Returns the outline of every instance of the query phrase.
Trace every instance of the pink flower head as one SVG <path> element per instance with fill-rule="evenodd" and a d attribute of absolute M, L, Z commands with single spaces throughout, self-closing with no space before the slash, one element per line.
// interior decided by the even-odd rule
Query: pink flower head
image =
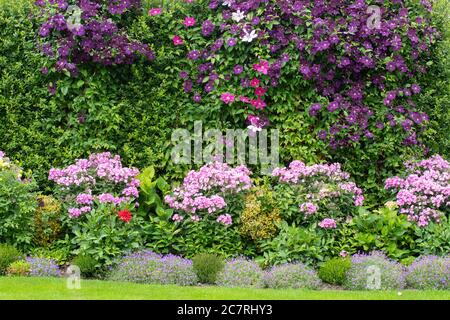
<path fill-rule="evenodd" d="M 250 103 L 251 101 L 251 99 L 245 96 L 241 96 L 243 95 L 239 96 L 239 101 L 246 103 Z"/>
<path fill-rule="evenodd" d="M 72 208 L 68 209 L 68 211 L 69 215 L 73 218 L 75 218 L 79 217 L 82 213 L 80 209 L 76 208 Z"/>
<path fill-rule="evenodd" d="M 154 8 L 150 9 L 148 13 L 149 13 L 150 16 L 154 16 L 159 15 L 162 13 L 162 9 L 160 8 Z"/>
<path fill-rule="evenodd" d="M 318 210 L 318 208 L 314 203 L 308 202 L 304 203 L 303 202 L 300 206 L 300 211 L 304 213 L 306 215 L 304 216 L 309 216 L 317 212 Z"/>
<path fill-rule="evenodd" d="M 254 64 L 253 66 L 254 70 L 255 70 L 265 75 L 269 74 L 268 73 L 269 68 L 269 64 L 268 61 L 262 60 L 261 59 L 259 64 Z"/>
<path fill-rule="evenodd" d="M 183 39 L 180 36 L 176 35 L 175 35 L 172 40 L 173 40 L 173 44 L 176 46 L 183 45 L 184 43 Z"/>
<path fill-rule="evenodd" d="M 184 220 L 184 218 L 178 214 L 174 214 L 172 217 L 172 220 L 176 222 L 180 222 Z"/>
<path fill-rule="evenodd" d="M 232 94 L 228 92 L 221 94 L 221 99 L 224 103 L 229 105 L 233 103 L 235 100 L 235 96 Z"/>
<path fill-rule="evenodd" d="M 259 98 L 255 100 L 253 100 L 251 101 L 251 105 L 255 107 L 257 110 L 261 110 L 265 108 L 266 106 L 266 102 L 263 100 Z"/>
<path fill-rule="evenodd" d="M 332 229 L 336 228 L 336 221 L 334 219 L 330 218 L 324 218 L 319 224 L 320 227 L 326 229 Z"/>
<path fill-rule="evenodd" d="M 227 214 L 223 214 L 225 215 L 220 215 L 217 219 L 216 221 L 219 223 L 221 223 L 225 225 L 231 225 L 232 223 L 232 219 L 231 215 Z"/>
<path fill-rule="evenodd" d="M 202 219 L 197 215 L 193 215 L 192 217 L 191 215 L 191 220 L 194 222 L 198 222 Z"/>
<path fill-rule="evenodd" d="M 266 92 L 266 89 L 262 87 L 257 87 L 255 90 L 255 95 L 259 97 L 264 96 Z"/>
<path fill-rule="evenodd" d="M 93 200 L 93 199 L 92 195 L 88 194 L 79 194 L 76 199 L 77 204 L 84 204 L 88 205 L 92 204 Z"/>
<path fill-rule="evenodd" d="M 183 23 L 186 27 L 191 27 L 195 25 L 196 23 L 196 22 L 195 18 L 191 17 L 186 17 Z"/>
<path fill-rule="evenodd" d="M 339 255 L 344 258 L 348 256 L 348 253 L 347 252 L 343 250 L 343 251 L 340 252 Z"/>
<path fill-rule="evenodd" d="M 250 81 L 250 85 L 253 87 L 256 88 L 260 85 L 260 80 L 256 79 L 258 78 L 254 78 Z"/>

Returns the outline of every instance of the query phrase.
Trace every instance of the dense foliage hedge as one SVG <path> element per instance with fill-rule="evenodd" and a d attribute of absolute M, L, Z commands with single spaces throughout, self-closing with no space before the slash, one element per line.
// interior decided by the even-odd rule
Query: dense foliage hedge
<path fill-rule="evenodd" d="M 129 37 L 151 45 L 156 57 L 154 61 L 139 59 L 131 66 L 102 67 L 91 64 L 80 66 L 80 74 L 76 79 L 52 72 L 52 63 L 38 52 L 38 30 L 40 26 L 34 17 L 37 12 L 32 0 L 16 1 L 14 7 L 2 0 L 0 15 L 0 124 L 0 148 L 22 162 L 26 169 L 32 169 L 41 188 L 47 187 L 47 171 L 52 167 L 61 167 L 93 152 L 107 150 L 121 155 L 127 165 L 144 168 L 152 163 L 165 178 L 180 180 L 188 168 L 170 163 L 170 135 L 175 127 L 192 128 L 194 120 L 202 120 L 205 128 L 243 127 L 241 121 L 215 110 L 211 99 L 205 99 L 199 105 L 183 93 L 183 83 L 178 74 L 186 67 L 183 61 L 185 52 L 172 44 L 172 37 L 185 16 L 192 15 L 204 20 L 210 12 L 204 9 L 206 5 L 204 1 L 172 3 L 165 11 L 164 18 L 153 19 L 146 14 L 134 17 L 126 28 Z M 324 161 L 340 162 L 364 190 L 370 205 L 386 195 L 381 190 L 384 179 L 400 171 L 405 158 L 422 155 L 421 148 L 404 146 L 394 129 L 388 129 L 372 142 L 364 141 L 340 150 L 332 151 L 316 135 L 322 124 L 308 114 L 309 107 L 318 99 L 317 92 L 305 84 L 300 88 L 288 81 L 282 81 L 276 91 L 272 90 L 271 125 L 281 130 L 281 159 L 284 164 L 298 158 L 308 164 Z M 449 62 L 448 20 L 444 9 L 449 6 L 446 0 L 437 2 L 433 22 L 444 35 L 432 49 L 432 62 L 429 73 L 418 79 L 422 92 L 419 98 L 418 109 L 429 113 L 430 124 L 422 136 L 431 153 L 439 153 L 445 157 L 450 154 L 448 131 L 449 116 L 448 103 L 450 98 L 448 77 Z M 47 75 L 39 72 L 44 66 L 51 69 Z M 55 95 L 49 94 L 48 85 L 57 89 Z M 144 1 L 146 9 L 153 5 Z"/>

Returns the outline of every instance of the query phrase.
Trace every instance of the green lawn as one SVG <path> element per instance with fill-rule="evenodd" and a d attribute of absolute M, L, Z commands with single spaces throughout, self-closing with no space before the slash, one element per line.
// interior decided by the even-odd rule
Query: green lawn
<path fill-rule="evenodd" d="M 405 290 L 399 295 L 397 291 L 370 292 L 356 291 L 338 291 L 284 290 L 202 287 L 189 287 L 145 285 L 94 280 L 82 280 L 80 290 L 71 290 L 67 288 L 65 279 L 49 278 L 18 278 L 0 277 L 0 299 L 20 299 L 24 300 L 41 299 L 64 299 L 75 300 L 80 299 L 84 300 L 91 299 L 131 299 L 135 300 L 150 299 L 173 300 L 200 300 L 204 299 L 243 300 L 261 300 L 268 299 L 279 300 L 288 299 L 323 300 L 346 299 L 350 300 L 355 299 L 387 300 L 396 299 L 407 300 L 440 299 L 450 300 L 450 291 L 421 291 Z"/>

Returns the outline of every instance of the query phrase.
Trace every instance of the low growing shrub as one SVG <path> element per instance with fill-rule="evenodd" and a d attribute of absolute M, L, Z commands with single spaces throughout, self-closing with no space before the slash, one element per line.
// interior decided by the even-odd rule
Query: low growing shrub
<path fill-rule="evenodd" d="M 333 230 L 328 230 L 312 225 L 307 228 L 294 225 L 290 226 L 284 220 L 279 226 L 279 234 L 273 239 L 267 239 L 261 242 L 261 248 L 263 255 L 264 266 L 278 265 L 293 262 L 301 262 L 311 266 L 315 266 L 319 263 L 324 261 L 326 256 L 335 256 L 338 252 L 333 252 L 335 249 L 335 238 L 333 235 Z"/>
<path fill-rule="evenodd" d="M 13 263 L 20 260 L 22 257 L 22 255 L 18 249 L 11 245 L 7 244 L 0 244 L 0 275 L 2 275 L 6 273 L 8 267 Z"/>
<path fill-rule="evenodd" d="M 16 166 L 0 151 L 0 238 L 0 242 L 9 243 L 23 249 L 28 249 L 31 247 L 33 235 L 32 226 L 32 220 L 34 212 L 37 206 L 36 204 L 34 191 L 36 186 L 34 182 L 30 179 L 22 179 L 22 170 Z"/>
<path fill-rule="evenodd" d="M 387 258 L 382 252 L 375 251 L 369 254 L 356 254 L 351 257 L 352 267 L 346 272 L 346 279 L 343 285 L 350 290 L 389 290 L 402 289 L 405 285 L 403 271 L 404 273 L 404 267 L 400 264 Z"/>
<path fill-rule="evenodd" d="M 242 235 L 252 239 L 253 240 L 258 240 L 272 238 L 275 236 L 278 230 L 276 224 L 281 221 L 280 212 L 274 200 L 273 193 L 271 190 L 266 187 L 259 187 L 251 190 L 253 191 L 245 197 L 245 207 L 241 215 L 241 222 L 240 231 Z"/>
<path fill-rule="evenodd" d="M 225 265 L 223 270 L 218 275 L 216 283 L 220 286 L 229 287 L 254 287 L 259 288 L 263 287 L 264 272 L 261 269 L 258 264 L 252 261 L 245 258 L 239 257 L 227 261 Z"/>
<path fill-rule="evenodd" d="M 269 271 L 265 274 L 264 281 L 265 287 L 276 289 L 294 288 L 295 289 L 301 288 L 314 289 L 319 289 L 321 285 L 321 282 L 317 274 L 313 269 L 309 268 L 303 264 L 299 263 L 292 264 L 287 264 L 275 266 Z"/>
<path fill-rule="evenodd" d="M 415 289 L 430 290 L 444 289 L 442 290 L 450 289 L 450 257 L 423 256 L 415 260 L 408 268 L 406 274 L 406 282 L 409 287 Z"/>
<path fill-rule="evenodd" d="M 193 263 L 193 267 L 196 274 L 198 278 L 199 282 L 207 284 L 214 284 L 216 281 L 218 273 L 223 270 L 225 264 L 222 257 L 214 254 L 202 253 L 203 254 L 198 254 L 192 258 Z"/>
<path fill-rule="evenodd" d="M 30 265 L 30 276 L 41 277 L 57 277 L 61 276 L 61 271 L 55 261 L 51 259 L 39 257 L 27 257 L 26 260 Z"/>
<path fill-rule="evenodd" d="M 351 260 L 348 258 L 333 258 L 324 263 L 320 268 L 318 274 L 321 280 L 327 283 L 335 285 L 340 285 L 344 284 L 346 272 L 351 268 Z"/>
<path fill-rule="evenodd" d="M 17 261 L 16 261 L 11 264 L 10 265 L 7 270 L 7 275 L 10 276 L 26 276 L 29 274 L 31 266 L 29 262 L 21 260 Z"/>
<path fill-rule="evenodd" d="M 376 251 L 382 251 L 390 258 L 398 260 L 411 256 L 416 245 L 414 233 L 415 224 L 409 221 L 405 215 L 398 213 L 394 202 L 387 202 L 385 206 L 372 212 L 361 208 L 359 215 L 352 219 L 349 224 L 350 232 L 353 234 L 345 240 L 343 245 L 352 249 L 350 253 L 355 253 L 361 251 L 365 252 Z"/>
<path fill-rule="evenodd" d="M 85 277 L 93 277 L 96 273 L 98 270 L 98 263 L 93 257 L 85 255 L 80 255 L 76 257 L 72 260 L 72 265 L 78 266 L 80 269 L 81 275 Z"/>
<path fill-rule="evenodd" d="M 52 197 L 48 196 L 39 196 L 37 199 L 38 204 L 38 208 L 35 212 L 34 219 L 33 223 L 34 233 L 33 241 L 37 246 L 44 247 L 48 246 L 58 239 L 61 234 L 62 230 L 61 217 L 61 204 L 57 200 Z"/>
<path fill-rule="evenodd" d="M 143 250 L 124 256 L 120 261 L 116 268 L 111 271 L 110 280 L 152 284 L 171 284 L 185 286 L 193 285 L 197 283 L 197 277 L 194 271 L 191 260 L 186 259 L 173 255 L 161 255 L 147 250 Z"/>

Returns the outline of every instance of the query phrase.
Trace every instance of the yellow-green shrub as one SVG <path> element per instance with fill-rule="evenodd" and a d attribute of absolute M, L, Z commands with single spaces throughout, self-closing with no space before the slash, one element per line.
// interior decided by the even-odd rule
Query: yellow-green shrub
<path fill-rule="evenodd" d="M 271 238 L 275 236 L 278 230 L 276 225 L 281 219 L 278 208 L 275 207 L 275 202 L 273 198 L 273 193 L 268 187 L 257 187 L 245 198 L 245 207 L 241 215 L 241 225 L 240 230 L 242 235 L 250 238 L 254 240 L 258 240 Z"/>
<path fill-rule="evenodd" d="M 61 211 L 61 204 L 57 200 L 52 197 L 48 196 L 39 196 L 37 199 L 38 203 L 38 207 L 35 213 L 34 218 L 34 236 L 33 240 L 36 245 L 40 246 L 45 247 L 49 245 L 59 238 L 62 229 L 60 217 Z"/>
<path fill-rule="evenodd" d="M 11 263 L 7 270 L 7 275 L 10 276 L 26 276 L 29 274 L 30 270 L 31 267 L 29 262 L 22 260 L 21 260 Z"/>

